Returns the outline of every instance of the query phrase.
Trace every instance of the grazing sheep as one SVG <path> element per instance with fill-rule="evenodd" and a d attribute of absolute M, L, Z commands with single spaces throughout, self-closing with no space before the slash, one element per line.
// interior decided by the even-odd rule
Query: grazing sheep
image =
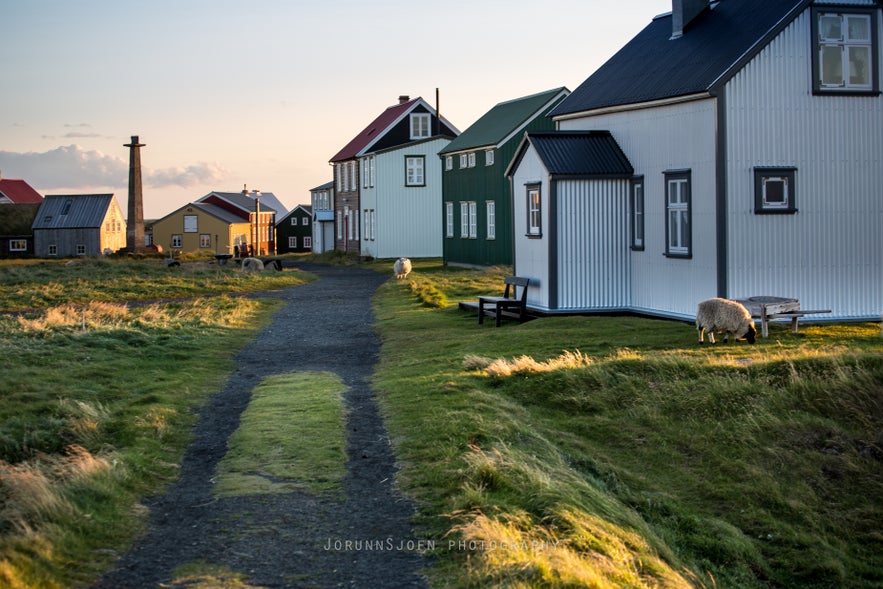
<path fill-rule="evenodd" d="M 733 333 L 736 339 L 746 339 L 750 344 L 755 344 L 756 329 L 750 313 L 743 305 L 735 301 L 719 298 L 712 298 L 698 304 L 696 322 L 700 345 L 704 343 L 704 334 L 707 330 L 710 343 L 715 345 L 714 332 L 724 332 L 724 343 L 728 341 L 729 333 Z"/>
<path fill-rule="evenodd" d="M 242 260 L 241 268 L 243 272 L 255 272 L 264 270 L 264 263 L 260 259 L 248 257 Z"/>
<path fill-rule="evenodd" d="M 395 261 L 394 266 L 394 274 L 397 279 L 405 279 L 410 272 L 412 268 L 411 261 L 407 258 L 400 258 Z"/>

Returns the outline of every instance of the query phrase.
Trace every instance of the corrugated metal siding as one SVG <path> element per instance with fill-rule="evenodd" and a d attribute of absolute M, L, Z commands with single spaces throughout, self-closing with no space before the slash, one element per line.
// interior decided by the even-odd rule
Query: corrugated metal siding
<path fill-rule="evenodd" d="M 549 276 L 549 189 L 548 179 L 536 152 L 532 147 L 528 147 L 513 177 L 512 184 L 512 201 L 514 240 L 514 273 L 518 276 L 531 279 L 527 299 L 528 306 L 546 310 L 550 309 Z M 541 183 L 542 238 L 525 238 L 527 223 L 526 184 Z"/>
<path fill-rule="evenodd" d="M 601 310 L 626 309 L 630 304 L 629 242 L 628 231 L 628 181 L 622 180 L 579 180 L 557 182 L 558 228 L 558 309 Z"/>
<path fill-rule="evenodd" d="M 449 143 L 450 139 L 437 139 L 376 154 L 376 179 L 374 199 L 376 214 L 375 242 L 368 242 L 365 238 L 366 226 L 362 226 L 363 249 L 368 244 L 373 245 L 374 256 L 381 258 L 414 257 L 440 257 L 442 253 L 442 183 L 438 151 Z M 405 187 L 405 156 L 424 156 L 425 187 Z M 363 200 L 361 215 L 367 207 L 368 200 Z"/>
<path fill-rule="evenodd" d="M 592 129 L 608 129 L 635 169 L 635 174 L 644 176 L 645 212 L 645 250 L 629 253 L 631 261 L 631 306 L 635 310 L 679 317 L 695 316 L 696 302 L 716 295 L 715 170 L 715 100 L 708 99 L 663 107 L 603 115 L 589 118 L 560 121 L 561 130 Z M 691 169 L 693 259 L 665 258 L 665 170 Z M 628 233 L 622 237 L 624 247 L 628 247 Z"/>
<path fill-rule="evenodd" d="M 883 197 L 883 97 L 812 96 L 810 14 L 808 9 L 727 84 L 728 212 L 730 243 L 729 276 L 730 296 L 774 295 L 800 298 L 803 308 L 832 309 L 831 318 L 880 317 L 883 300 Z M 796 167 L 796 213 L 792 215 L 754 215 L 754 167 L 789 166 Z"/>

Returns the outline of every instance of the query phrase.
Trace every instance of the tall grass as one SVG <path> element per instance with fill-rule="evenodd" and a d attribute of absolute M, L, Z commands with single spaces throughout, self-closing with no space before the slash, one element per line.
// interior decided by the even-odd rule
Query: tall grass
<path fill-rule="evenodd" d="M 38 264 L 9 266 L 36 270 L 18 278 L 17 294 L 5 289 L 0 299 L 9 309 L 17 299 L 29 306 L 45 304 L 33 293 L 58 290 L 61 298 L 69 287 L 75 303 L 48 307 L 24 314 L 0 316 L 0 354 L 4 359 L 4 374 L 0 382 L 0 544 L 0 586 L 14 588 L 88 586 L 131 542 L 146 519 L 138 500 L 172 480 L 195 418 L 194 409 L 217 389 L 233 365 L 232 356 L 264 323 L 279 302 L 224 296 L 134 307 L 106 300 L 88 301 L 94 293 L 125 292 L 116 288 L 113 270 L 126 275 L 132 268 L 116 262 L 96 263 L 101 268 L 70 282 L 65 275 L 72 267 Z M 138 278 L 139 297 L 155 292 L 148 278 Z M 0 273 L 8 286 L 16 273 L 3 264 Z M 290 284 L 298 282 L 295 274 L 282 273 Z"/>
<path fill-rule="evenodd" d="M 402 467 L 401 483 L 422 505 L 417 521 L 426 535 L 452 541 L 439 543 L 433 581 L 437 586 L 744 587 L 876 587 L 883 584 L 883 467 L 883 341 L 878 324 L 805 324 L 796 335 L 778 324 L 756 345 L 696 346 L 694 328 L 686 323 L 630 317 L 549 317 L 493 329 L 456 308 L 456 301 L 499 288 L 500 275 L 417 264 L 412 277 L 443 292 L 451 304 L 431 310 L 391 282 L 382 287 L 375 304 L 384 348 L 376 382 Z"/>

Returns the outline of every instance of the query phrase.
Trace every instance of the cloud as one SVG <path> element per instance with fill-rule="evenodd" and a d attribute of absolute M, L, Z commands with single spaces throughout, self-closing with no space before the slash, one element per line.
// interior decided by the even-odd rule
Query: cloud
<path fill-rule="evenodd" d="M 76 144 L 61 147 L 42 153 L 31 152 L 23 153 L 0 151 L 0 172 L 7 177 L 21 178 L 42 190 L 105 187 L 128 187 L 129 159 L 108 155 L 96 150 L 86 150 Z M 201 184 L 218 184 L 229 175 L 229 171 L 218 163 L 198 163 L 192 165 L 153 170 L 146 167 L 142 169 L 142 177 L 145 185 L 153 187 L 166 187 L 173 186 L 188 187 Z"/>
<path fill-rule="evenodd" d="M 101 137 L 101 135 L 96 133 L 74 132 L 69 132 L 64 135 L 64 138 L 96 138 Z"/>

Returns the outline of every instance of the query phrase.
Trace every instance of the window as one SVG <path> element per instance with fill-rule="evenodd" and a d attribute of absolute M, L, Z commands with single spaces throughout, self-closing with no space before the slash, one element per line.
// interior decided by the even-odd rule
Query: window
<path fill-rule="evenodd" d="M 375 156 L 368 156 L 361 161 L 362 185 L 363 188 L 369 188 L 374 186 L 375 162 Z"/>
<path fill-rule="evenodd" d="M 464 153 L 459 155 L 459 168 L 462 169 L 468 167 L 468 158 L 467 154 Z"/>
<path fill-rule="evenodd" d="M 365 209 L 363 212 L 363 220 L 364 234 L 363 236 L 365 240 L 375 240 L 376 236 L 376 213 L 375 209 Z"/>
<path fill-rule="evenodd" d="M 210 248 L 212 247 L 210 234 L 200 234 L 199 239 L 199 248 Z"/>
<path fill-rule="evenodd" d="M 184 215 L 183 220 L 183 227 L 184 233 L 198 233 L 198 217 L 195 215 Z"/>
<path fill-rule="evenodd" d="M 475 152 L 470 152 L 468 155 L 468 167 L 475 167 L 476 163 L 476 156 Z"/>
<path fill-rule="evenodd" d="M 445 170 L 448 171 L 453 169 L 453 160 L 452 156 L 446 156 L 445 159 Z"/>
<path fill-rule="evenodd" d="M 48 246 L 48 255 L 52 256 L 56 256 L 57 254 L 57 245 L 53 244 Z"/>
<path fill-rule="evenodd" d="M 425 186 L 424 171 L 424 164 L 425 156 L 405 156 L 406 170 L 406 186 Z"/>
<path fill-rule="evenodd" d="M 343 238 L 342 221 L 342 215 L 339 211 L 336 215 L 336 236 L 339 241 Z"/>
<path fill-rule="evenodd" d="M 63 216 L 69 214 L 70 209 L 72 205 L 72 201 L 73 200 L 69 199 L 64 202 L 62 210 L 60 214 L 61 215 Z"/>
<path fill-rule="evenodd" d="M 171 237 L 171 247 L 174 248 L 181 248 L 182 246 L 182 235 L 180 234 L 173 234 Z"/>
<path fill-rule="evenodd" d="M 335 169 L 337 180 L 337 191 L 339 192 L 343 191 L 343 170 L 341 164 L 335 164 Z"/>
<path fill-rule="evenodd" d="M 429 137 L 431 133 L 430 128 L 431 116 L 427 113 L 411 113 L 411 139 L 416 139 Z"/>
<path fill-rule="evenodd" d="M 539 185 L 529 185 L 526 187 L 527 195 L 527 237 L 541 237 L 542 233 L 541 193 Z"/>
<path fill-rule="evenodd" d="M 691 258 L 691 197 L 690 186 L 691 172 L 687 171 L 665 172 L 666 191 L 666 256 Z"/>
<path fill-rule="evenodd" d="M 486 239 L 491 240 L 495 239 L 495 201 L 486 201 Z"/>
<path fill-rule="evenodd" d="M 878 56 L 876 26 L 876 15 L 874 11 L 863 10 L 838 11 L 838 9 L 814 9 L 813 14 L 813 35 L 816 45 L 813 53 L 814 65 L 814 91 L 820 93 L 879 93 Z"/>
<path fill-rule="evenodd" d="M 469 238 L 473 239 L 477 237 L 477 203 L 473 201 L 468 202 L 469 212 Z"/>
<path fill-rule="evenodd" d="M 303 237 L 303 247 L 306 249 L 310 249 L 312 246 L 312 241 L 310 236 L 307 236 Z"/>
<path fill-rule="evenodd" d="M 485 151 L 485 164 L 486 166 L 490 166 L 494 164 L 495 154 L 494 150 L 490 149 Z"/>
<path fill-rule="evenodd" d="M 295 236 L 289 236 L 288 239 L 288 245 L 289 249 L 296 249 L 297 247 L 297 237 Z"/>
<path fill-rule="evenodd" d="M 450 238 L 454 237 L 454 206 L 453 202 L 446 202 L 445 205 L 446 231 L 445 233 L 446 237 Z"/>
<path fill-rule="evenodd" d="M 86 248 L 85 244 L 77 244 L 76 247 L 76 255 L 81 256 L 87 255 L 86 254 Z"/>
<path fill-rule="evenodd" d="M 754 168 L 755 194 L 755 214 L 792 214 L 797 212 L 795 198 L 795 182 L 796 168 L 758 168 Z"/>
<path fill-rule="evenodd" d="M 308 226 L 310 221 L 309 217 L 305 216 L 301 218 L 301 225 L 304 226 Z"/>
<path fill-rule="evenodd" d="M 644 251 L 644 202 L 643 177 L 638 177 L 631 180 L 631 198 L 630 217 L 631 249 L 637 251 Z"/>
<path fill-rule="evenodd" d="M 21 252 L 27 250 L 27 239 L 9 239 L 9 252 Z"/>
<path fill-rule="evenodd" d="M 469 230 L 469 214 L 468 203 L 464 201 L 460 201 L 460 220 L 461 224 L 460 237 L 463 238 L 468 238 Z"/>

